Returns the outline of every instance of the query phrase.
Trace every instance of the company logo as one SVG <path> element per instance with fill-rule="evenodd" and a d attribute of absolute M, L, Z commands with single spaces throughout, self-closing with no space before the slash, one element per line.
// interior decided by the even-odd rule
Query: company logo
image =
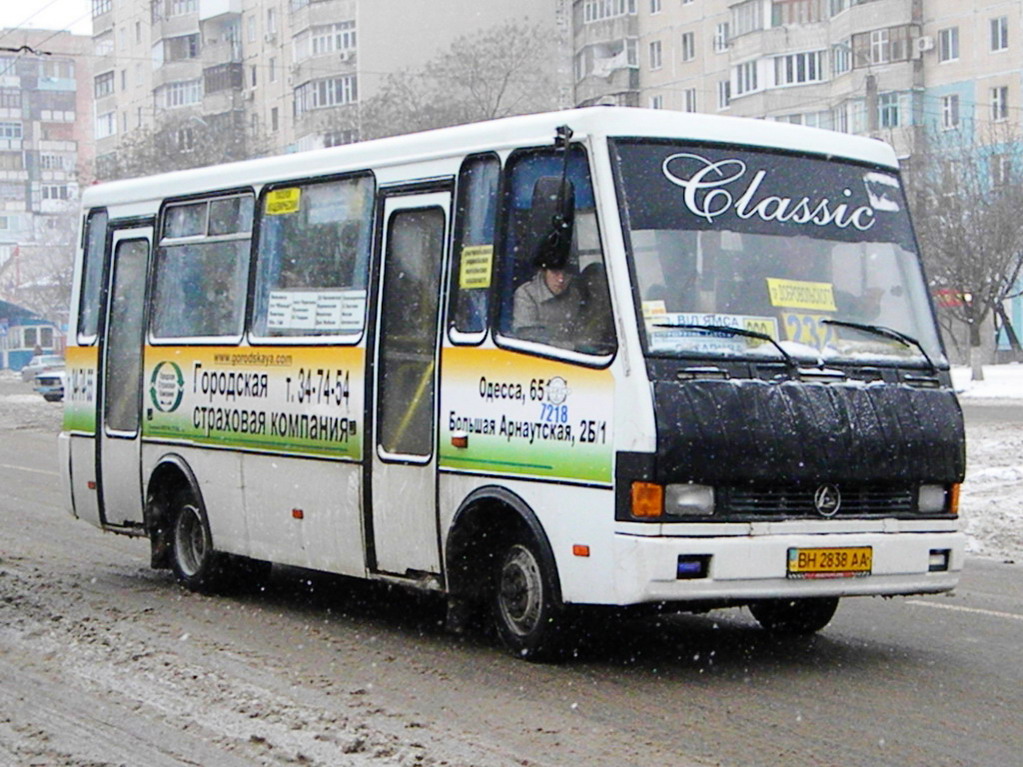
<path fill-rule="evenodd" d="M 683 203 L 690 212 L 710 223 L 719 216 L 731 214 L 743 220 L 758 218 L 763 221 L 845 229 L 851 227 L 860 231 L 867 231 L 875 225 L 875 207 L 852 203 L 853 191 L 847 187 L 839 191 L 837 200 L 827 197 L 813 198 L 775 195 L 761 189 L 769 187 L 768 171 L 761 169 L 751 172 L 744 161 L 735 158 L 713 161 L 696 154 L 678 153 L 665 158 L 661 170 L 667 180 L 683 189 Z M 892 210 L 892 203 L 888 196 L 892 189 L 881 183 L 882 174 L 872 174 L 868 191 L 875 190 L 870 199 L 879 201 L 878 210 Z"/>
<path fill-rule="evenodd" d="M 841 504 L 841 495 L 839 489 L 833 485 L 822 485 L 816 489 L 814 496 L 814 505 L 816 510 L 821 516 L 831 518 L 839 511 Z"/>
<path fill-rule="evenodd" d="M 180 367 L 172 361 L 161 361 L 154 369 L 151 377 L 149 393 L 152 403 L 159 412 L 173 412 L 180 406 L 184 391 L 184 378 Z"/>
<path fill-rule="evenodd" d="M 546 390 L 548 401 L 554 405 L 560 405 L 565 402 L 570 392 L 567 383 L 563 378 L 557 376 L 549 379 Z"/>

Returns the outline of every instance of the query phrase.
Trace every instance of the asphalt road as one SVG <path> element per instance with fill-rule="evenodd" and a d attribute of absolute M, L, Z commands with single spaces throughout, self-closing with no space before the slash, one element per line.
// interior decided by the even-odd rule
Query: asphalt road
<path fill-rule="evenodd" d="M 203 597 L 180 590 L 167 573 L 150 570 L 145 542 L 103 534 L 66 515 L 55 471 L 54 434 L 29 428 L 0 433 L 0 765 L 474 765 L 767 765 L 862 766 L 1018 765 L 1023 759 L 1023 566 L 973 558 L 953 595 L 914 598 L 845 600 L 832 624 L 815 638 L 799 641 L 772 640 L 741 610 L 603 626 L 581 657 L 558 666 L 534 666 L 508 657 L 486 636 L 453 637 L 442 630 L 439 604 L 377 586 L 294 571 L 279 571 L 266 593 Z"/>

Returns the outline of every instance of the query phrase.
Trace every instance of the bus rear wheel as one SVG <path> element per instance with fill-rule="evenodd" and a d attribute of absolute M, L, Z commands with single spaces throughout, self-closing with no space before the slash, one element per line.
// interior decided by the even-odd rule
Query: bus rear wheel
<path fill-rule="evenodd" d="M 193 591 L 202 592 L 213 591 L 222 585 L 225 573 L 224 555 L 215 551 L 205 512 L 190 492 L 180 492 L 175 500 L 171 533 L 171 564 L 178 582 Z"/>
<path fill-rule="evenodd" d="M 560 656 L 564 646 L 566 629 L 564 609 L 555 592 L 555 576 L 552 565 L 542 554 L 538 545 L 531 537 L 524 536 L 513 539 L 498 555 L 492 593 L 492 607 L 496 629 L 502 641 L 512 654 L 527 660 L 539 662 L 554 660 Z"/>
<path fill-rule="evenodd" d="M 818 598 L 786 599 L 767 600 L 751 603 L 749 609 L 753 616 L 764 629 L 774 633 L 792 635 L 809 635 L 818 632 L 828 624 L 836 612 L 840 600 L 836 597 Z"/>

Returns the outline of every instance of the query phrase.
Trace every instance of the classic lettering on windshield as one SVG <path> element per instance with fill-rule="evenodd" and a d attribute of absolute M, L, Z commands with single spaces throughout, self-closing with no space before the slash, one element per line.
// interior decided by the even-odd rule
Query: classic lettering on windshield
<path fill-rule="evenodd" d="M 662 171 L 667 180 L 683 189 L 683 203 L 689 211 L 711 223 L 714 219 L 731 211 L 743 221 L 756 217 L 766 222 L 790 223 L 844 229 L 851 227 L 860 231 L 868 231 L 876 222 L 874 208 L 869 205 L 856 206 L 850 203 L 853 192 L 848 188 L 842 189 L 841 194 L 846 200 L 836 202 L 828 197 L 813 199 L 805 196 L 800 198 L 766 194 L 763 190 L 769 171 L 761 169 L 749 175 L 747 163 L 738 159 L 727 159 L 712 161 L 693 153 L 676 153 L 663 160 Z M 688 176 L 680 175 L 677 169 L 681 166 L 691 172 Z"/>

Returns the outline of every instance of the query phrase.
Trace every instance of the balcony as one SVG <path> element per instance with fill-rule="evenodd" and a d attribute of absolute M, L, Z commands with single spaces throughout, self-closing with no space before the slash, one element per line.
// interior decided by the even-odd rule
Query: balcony
<path fill-rule="evenodd" d="M 241 62 L 243 57 L 242 44 L 239 40 L 219 40 L 215 42 L 208 42 L 203 45 L 201 55 L 202 62 L 207 67 Z"/>
<path fill-rule="evenodd" d="M 242 0 L 200 0 L 199 5 L 199 17 L 200 21 L 204 21 L 227 15 L 240 15 L 242 12 Z"/>

